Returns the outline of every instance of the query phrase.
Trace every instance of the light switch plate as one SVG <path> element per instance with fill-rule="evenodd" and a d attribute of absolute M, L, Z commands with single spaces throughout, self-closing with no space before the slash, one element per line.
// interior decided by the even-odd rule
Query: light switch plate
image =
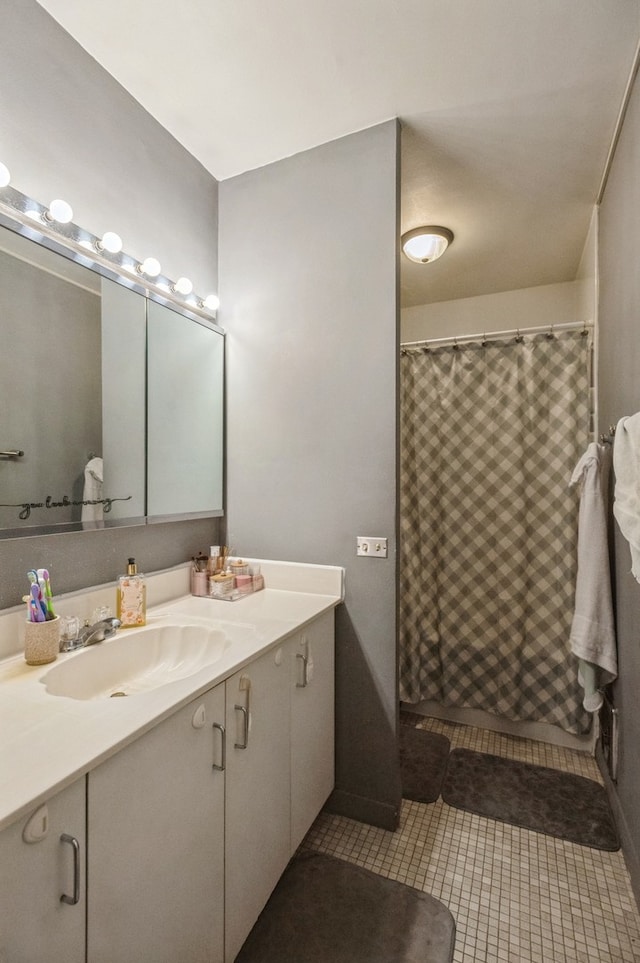
<path fill-rule="evenodd" d="M 357 536 L 357 556 L 368 556 L 378 558 L 387 558 L 388 553 L 387 538 L 383 537 Z"/>

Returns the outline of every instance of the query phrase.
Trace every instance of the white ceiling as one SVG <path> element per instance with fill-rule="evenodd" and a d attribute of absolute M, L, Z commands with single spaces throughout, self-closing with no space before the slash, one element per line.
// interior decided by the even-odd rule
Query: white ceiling
<path fill-rule="evenodd" d="M 455 242 L 442 260 L 426 266 L 402 263 L 402 302 L 404 306 L 572 280 L 576 272 L 640 34 L 640 6 L 636 0 L 269 0 L 39 0 L 42 6 L 220 181 L 397 116 L 402 122 L 402 231 L 424 224 L 443 224 L 454 231 Z"/>

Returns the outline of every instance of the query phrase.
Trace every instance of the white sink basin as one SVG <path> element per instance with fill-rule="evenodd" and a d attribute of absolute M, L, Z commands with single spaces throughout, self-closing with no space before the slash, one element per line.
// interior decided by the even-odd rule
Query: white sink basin
<path fill-rule="evenodd" d="M 48 671 L 41 680 L 49 694 L 81 700 L 99 699 L 136 695 L 188 677 L 218 661 L 231 643 L 224 632 L 207 626 L 191 624 L 184 625 L 162 624 L 136 629 L 120 630 L 116 636 L 78 651 Z"/>

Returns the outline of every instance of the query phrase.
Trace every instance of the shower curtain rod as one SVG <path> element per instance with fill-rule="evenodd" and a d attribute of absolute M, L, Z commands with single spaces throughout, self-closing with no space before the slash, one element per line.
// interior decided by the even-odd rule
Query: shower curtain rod
<path fill-rule="evenodd" d="M 551 334 L 560 331 L 579 329 L 587 330 L 593 327 L 593 321 L 581 321 L 520 328 L 489 332 L 478 332 L 474 334 L 469 334 L 433 339 L 427 339 L 411 342 L 402 342 L 400 348 L 453 344 L 458 344 L 480 340 L 487 341 L 494 339 L 523 336 L 529 334 L 537 334 L 547 332 Z"/>

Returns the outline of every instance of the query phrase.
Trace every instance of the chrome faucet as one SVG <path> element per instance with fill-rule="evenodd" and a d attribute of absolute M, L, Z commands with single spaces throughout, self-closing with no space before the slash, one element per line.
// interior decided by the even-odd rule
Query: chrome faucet
<path fill-rule="evenodd" d="M 76 639 L 66 639 L 61 642 L 60 651 L 72 651 L 78 648 L 88 646 L 105 640 L 114 635 L 121 624 L 120 620 L 116 618 L 105 618 L 91 625 L 87 624 L 81 629 Z"/>

